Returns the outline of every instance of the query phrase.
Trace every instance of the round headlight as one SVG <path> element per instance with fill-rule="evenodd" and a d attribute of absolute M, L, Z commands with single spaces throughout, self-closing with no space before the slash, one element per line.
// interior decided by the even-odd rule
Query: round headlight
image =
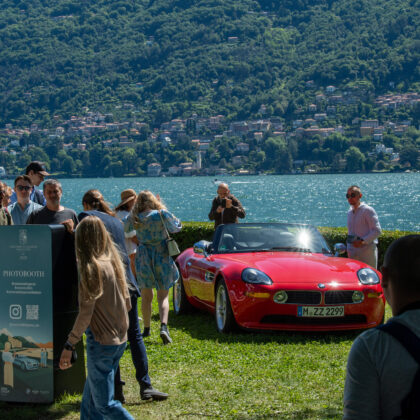
<path fill-rule="evenodd" d="M 281 304 L 286 302 L 288 298 L 287 292 L 285 291 L 280 291 L 276 293 L 273 298 L 274 302 Z"/>
<path fill-rule="evenodd" d="M 242 280 L 247 283 L 258 284 L 270 285 L 273 283 L 272 282 L 271 278 L 261 271 L 253 268 L 247 268 L 243 270 L 242 275 Z"/>
<path fill-rule="evenodd" d="M 362 268 L 357 272 L 358 278 L 360 282 L 361 283 L 365 285 L 379 284 L 380 282 L 379 276 L 377 275 L 375 271 L 369 268 Z"/>
<path fill-rule="evenodd" d="M 359 303 L 363 302 L 364 298 L 364 296 L 363 292 L 359 291 L 354 291 L 352 295 L 352 299 L 354 303 Z"/>

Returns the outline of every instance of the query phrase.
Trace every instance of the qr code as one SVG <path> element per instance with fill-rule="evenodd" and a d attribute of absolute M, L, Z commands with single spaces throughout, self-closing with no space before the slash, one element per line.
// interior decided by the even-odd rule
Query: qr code
<path fill-rule="evenodd" d="M 39 305 L 26 305 L 26 319 L 29 320 L 38 320 L 39 318 Z"/>

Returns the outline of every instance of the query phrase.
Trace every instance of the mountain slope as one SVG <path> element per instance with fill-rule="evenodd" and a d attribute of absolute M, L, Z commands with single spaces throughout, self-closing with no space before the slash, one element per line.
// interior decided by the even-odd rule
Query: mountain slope
<path fill-rule="evenodd" d="M 47 122 L 56 113 L 67 115 L 79 112 L 83 105 L 111 111 L 124 102 L 131 102 L 143 117 L 156 124 L 173 117 L 178 117 L 195 112 L 199 114 L 221 113 L 233 118 L 245 118 L 257 114 L 261 104 L 268 104 L 267 115 L 293 116 L 295 110 L 305 102 L 304 81 L 312 80 L 319 85 L 333 84 L 340 87 L 362 80 L 369 91 L 380 93 L 387 91 L 391 82 L 402 90 L 418 88 L 420 79 L 420 30 L 416 22 L 420 21 L 419 0 L 411 0 L 263 1 L 242 0 L 230 3 L 217 0 L 210 1 L 126 0 L 113 1 L 105 0 L 77 2 L 66 0 L 37 0 L 31 1 L 3 0 L 0 16 L 0 124 L 20 120 L 26 123 L 33 121 Z"/>

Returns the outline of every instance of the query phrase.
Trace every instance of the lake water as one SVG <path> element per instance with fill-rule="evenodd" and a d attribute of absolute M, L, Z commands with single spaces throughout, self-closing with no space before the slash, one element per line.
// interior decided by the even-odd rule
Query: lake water
<path fill-rule="evenodd" d="M 348 205 L 345 196 L 348 186 L 355 184 L 361 187 L 364 201 L 375 208 L 383 229 L 420 231 L 420 173 L 405 173 L 397 174 L 383 174 L 291 175 L 267 176 L 225 176 L 219 179 L 228 183 L 231 191 L 242 203 L 247 213 L 245 222 L 259 222 L 280 221 L 309 223 L 318 226 L 346 226 L 346 216 Z M 207 221 L 212 200 L 216 193 L 217 187 L 214 182 L 215 177 L 178 177 L 156 178 L 138 177 L 140 178 L 111 178 L 61 179 L 63 187 L 62 205 L 72 208 L 78 212 L 82 210 L 81 202 L 83 194 L 89 189 L 96 188 L 102 192 L 106 200 L 114 205 L 118 204 L 121 190 L 131 187 L 137 191 L 147 189 L 159 194 L 169 210 L 183 221 Z"/>

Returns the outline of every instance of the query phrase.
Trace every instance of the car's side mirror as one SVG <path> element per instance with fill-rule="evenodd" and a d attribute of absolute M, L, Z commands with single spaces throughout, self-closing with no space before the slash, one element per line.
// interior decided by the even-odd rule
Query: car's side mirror
<path fill-rule="evenodd" d="M 334 246 L 334 252 L 335 256 L 339 256 L 344 254 L 347 250 L 347 248 L 345 244 L 341 243 L 336 243 Z"/>
<path fill-rule="evenodd" d="M 193 249 L 194 253 L 203 255 L 203 256 L 207 257 L 209 253 L 210 251 L 211 253 L 211 242 L 205 241 L 206 240 L 201 240 L 193 245 Z"/>

